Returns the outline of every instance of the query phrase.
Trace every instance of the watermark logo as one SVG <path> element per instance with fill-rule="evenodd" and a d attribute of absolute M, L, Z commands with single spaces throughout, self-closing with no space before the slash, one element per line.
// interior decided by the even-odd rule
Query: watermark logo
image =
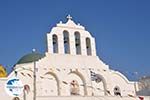
<path fill-rule="evenodd" d="M 12 78 L 8 80 L 5 85 L 5 89 L 7 93 L 11 96 L 20 96 L 18 95 L 22 94 L 23 90 L 23 85 L 20 79 L 16 78 Z"/>

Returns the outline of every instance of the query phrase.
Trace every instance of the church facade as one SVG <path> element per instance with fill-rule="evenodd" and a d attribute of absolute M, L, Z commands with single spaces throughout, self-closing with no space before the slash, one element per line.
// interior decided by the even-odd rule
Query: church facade
<path fill-rule="evenodd" d="M 96 46 L 95 39 L 84 27 L 79 24 L 77 24 L 72 20 L 71 16 L 67 16 L 67 20 L 66 24 L 61 21 L 54 27 L 51 30 L 47 35 L 47 50 L 44 55 L 37 53 L 36 51 L 26 55 L 21 58 L 14 67 L 14 69 L 11 73 L 7 78 L 0 78 L 0 96 L 4 100 L 32 100 L 34 97 L 38 100 L 48 100 L 52 97 L 52 100 L 73 100 L 82 99 L 81 97 L 86 98 L 82 100 L 87 100 L 94 97 L 101 98 L 105 97 L 109 100 L 117 100 L 111 98 L 118 98 L 132 96 L 136 96 L 137 87 L 136 82 L 130 82 L 124 75 L 117 71 L 110 69 L 108 65 L 107 65 L 97 56 L 96 51 Z M 23 87 L 23 92 L 21 95 L 14 97 L 8 95 L 5 91 L 5 85 L 8 79 L 14 78 L 12 77 L 17 77 L 22 81 Z M 132 98 L 128 99 L 132 100 Z M 93 99 L 96 100 L 98 99 Z M 104 100 L 106 99 L 101 99 Z"/>

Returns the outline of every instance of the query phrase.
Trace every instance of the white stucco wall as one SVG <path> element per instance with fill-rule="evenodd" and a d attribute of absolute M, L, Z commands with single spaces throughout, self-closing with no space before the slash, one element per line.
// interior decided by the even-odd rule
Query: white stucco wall
<path fill-rule="evenodd" d="M 104 99 L 111 100 L 121 99 L 122 98 L 118 97 L 114 96 L 114 87 L 118 86 L 120 89 L 121 95 L 122 97 L 123 95 L 122 100 L 133 100 L 136 98 L 127 98 L 126 96 L 130 95 L 135 96 L 135 89 L 134 82 L 129 82 L 126 78 L 125 76 L 118 72 L 109 69 L 109 66 L 104 63 L 96 54 L 96 49 L 95 38 L 91 36 L 91 34 L 87 31 L 86 31 L 84 27 L 80 25 L 76 25 L 71 19 L 68 19 L 67 23 L 64 23 L 64 25 L 61 21 L 60 23 L 55 26 L 57 27 L 52 28 L 51 32 L 47 34 L 47 52 L 45 53 L 45 57 L 36 62 L 36 66 L 37 70 L 36 72 L 37 78 L 36 84 L 37 82 L 37 94 L 38 100 L 47 100 L 51 98 L 51 99 L 55 100 L 55 99 L 59 100 L 63 99 L 68 100 L 74 100 L 78 99 L 83 100 L 88 100 L 95 99 L 93 100 L 101 99 L 106 100 Z M 14 70 L 18 72 L 17 77 L 22 81 L 23 85 L 29 85 L 30 87 L 30 92 L 26 94 L 26 100 L 31 100 L 33 97 L 33 68 L 34 64 L 32 63 L 27 63 L 23 64 L 17 64 Z M 5 92 L 4 87 L 5 84 L 7 80 L 15 76 L 14 71 L 5 79 L 0 79 L 0 97 L 1 97 L 5 100 L 12 100 L 13 97 L 11 97 Z M 70 54 L 64 54 L 64 42 L 62 33 L 65 30 L 69 32 L 70 46 Z M 75 49 L 75 39 L 74 35 L 75 31 L 80 33 L 81 47 L 81 54 L 77 56 Z M 72 96 L 71 93 L 71 83 L 74 79 L 78 84 L 78 94 L 80 95 Z M 58 38 L 58 53 L 53 53 L 53 40 L 51 35 L 56 34 Z M 91 43 L 91 50 L 92 54 L 91 55 L 87 55 L 86 47 L 86 43 L 85 39 L 88 37 L 90 39 Z M 91 71 L 98 75 L 101 80 L 100 82 L 92 81 L 91 78 Z M 23 100 L 23 94 L 18 97 L 22 100 Z"/>

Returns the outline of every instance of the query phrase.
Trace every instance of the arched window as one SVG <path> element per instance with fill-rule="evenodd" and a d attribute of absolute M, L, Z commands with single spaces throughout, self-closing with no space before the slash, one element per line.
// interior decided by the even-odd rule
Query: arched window
<path fill-rule="evenodd" d="M 13 100 L 20 100 L 20 98 L 18 97 L 14 97 Z"/>
<path fill-rule="evenodd" d="M 79 84 L 77 80 L 72 80 L 70 84 L 70 94 L 73 95 L 80 95 L 80 89 Z"/>
<path fill-rule="evenodd" d="M 119 87 L 117 85 L 114 89 L 114 95 L 117 96 L 121 96 L 121 92 Z"/>
<path fill-rule="evenodd" d="M 67 91 L 65 92 L 69 95 L 78 95 L 82 96 L 87 95 L 87 87 L 85 77 L 82 75 L 83 74 L 78 71 L 70 71 L 72 72 L 68 73 L 68 75 L 65 79 L 66 83 L 70 83 L 68 84 L 66 86 L 64 82 L 64 87 L 66 87 Z M 70 86 L 70 90 L 69 88 Z"/>
<path fill-rule="evenodd" d="M 69 38 L 69 33 L 66 31 L 63 32 L 64 44 L 64 52 L 65 54 L 69 54 L 70 53 L 70 49 Z"/>
<path fill-rule="evenodd" d="M 76 50 L 76 54 L 81 54 L 81 48 L 80 37 L 80 33 L 79 32 L 75 32 L 75 44 Z"/>
<path fill-rule="evenodd" d="M 29 95 L 30 90 L 30 86 L 26 84 L 25 86 L 24 84 L 23 95 L 24 100 L 26 100 L 27 96 L 28 93 Z"/>
<path fill-rule="evenodd" d="M 58 53 L 58 40 L 57 35 L 54 34 L 52 37 L 53 41 L 53 53 Z"/>
<path fill-rule="evenodd" d="M 86 47 L 87 55 L 92 55 L 91 50 L 91 42 L 89 38 L 86 38 Z"/>

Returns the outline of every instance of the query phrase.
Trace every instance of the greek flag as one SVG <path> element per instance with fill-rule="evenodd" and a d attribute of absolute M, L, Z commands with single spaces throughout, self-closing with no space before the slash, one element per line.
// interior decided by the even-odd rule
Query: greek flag
<path fill-rule="evenodd" d="M 101 76 L 100 78 L 99 74 L 94 73 L 96 72 L 90 71 L 91 77 L 91 81 L 94 81 L 98 83 L 102 81 Z"/>
<path fill-rule="evenodd" d="M 91 76 L 91 80 L 94 81 L 97 79 L 96 73 L 92 71 L 90 71 Z"/>

